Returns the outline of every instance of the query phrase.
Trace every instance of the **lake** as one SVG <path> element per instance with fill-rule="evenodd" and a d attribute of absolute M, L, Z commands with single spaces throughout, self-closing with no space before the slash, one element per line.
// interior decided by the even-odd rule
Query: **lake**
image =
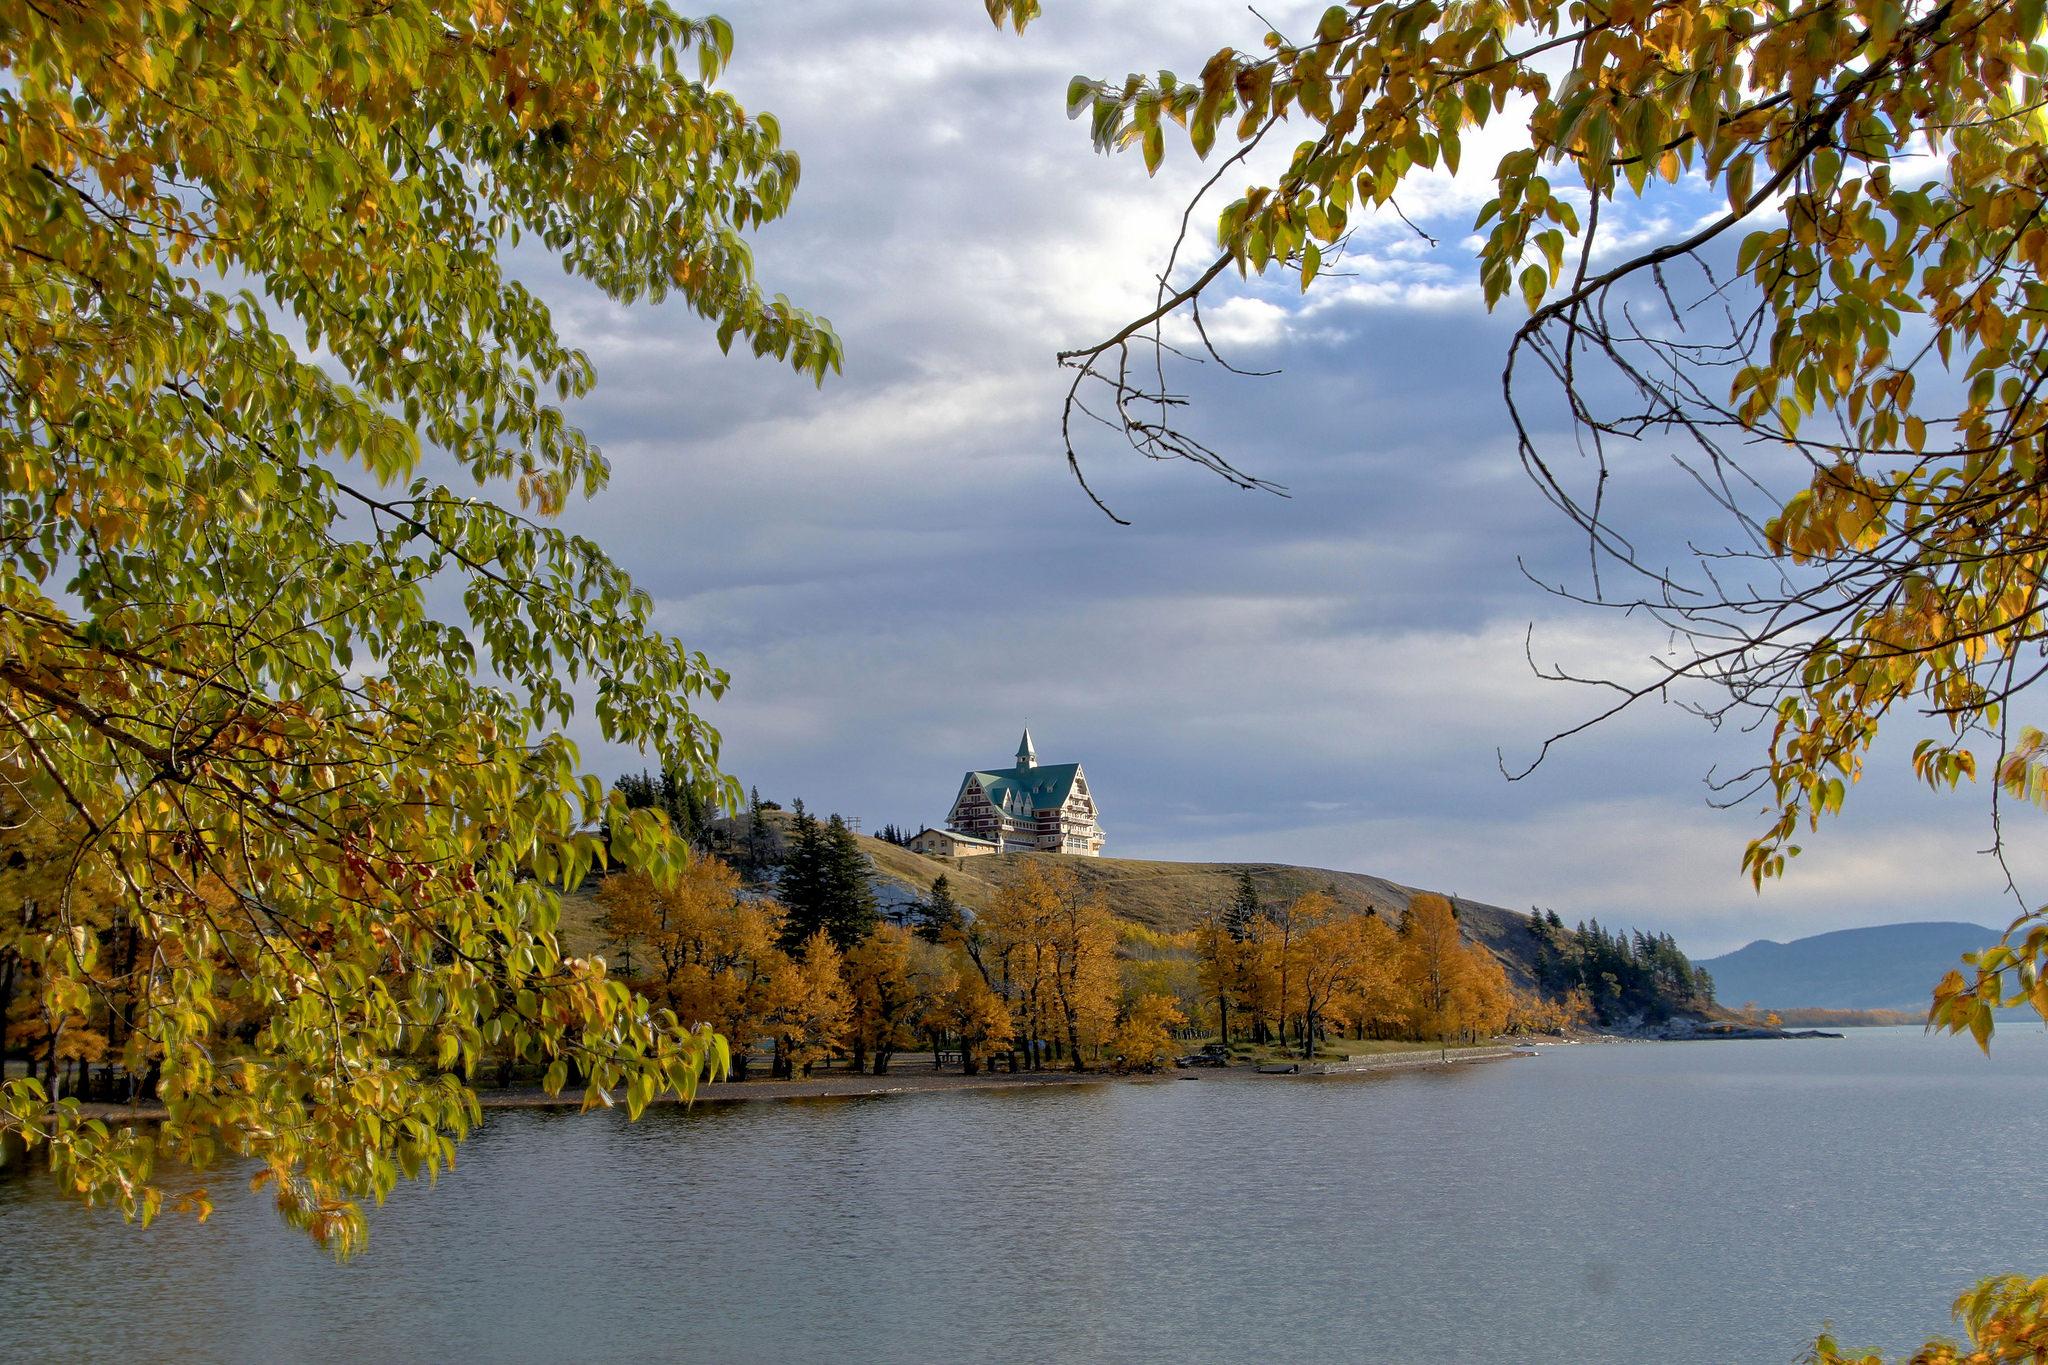
<path fill-rule="evenodd" d="M 2048 1193 L 2035 1175 L 2048 1109 L 2048 1033 L 2011 1024 L 1985 1060 L 1969 1043 L 1908 1030 L 1853 1030 L 1847 1040 L 1580 1045 L 1521 1059 L 1352 1079 L 1204 1075 L 1201 1079 L 655 1110 L 634 1126 L 613 1115 L 495 1112 L 437 1189 L 406 1188 L 375 1216 L 369 1250 L 341 1267 L 277 1224 L 265 1199 L 216 1180 L 221 1209 L 205 1227 L 169 1215 L 147 1233 L 61 1203 L 40 1174 L 0 1178 L 0 1358 L 376 1359 L 381 1360 L 619 1358 L 698 1360 L 1397 1360 L 1405 1362 L 1791 1362 L 1830 1317 L 1847 1345 L 1902 1348 L 1946 1327 L 1953 1294 L 1988 1272 L 2048 1270 Z"/>

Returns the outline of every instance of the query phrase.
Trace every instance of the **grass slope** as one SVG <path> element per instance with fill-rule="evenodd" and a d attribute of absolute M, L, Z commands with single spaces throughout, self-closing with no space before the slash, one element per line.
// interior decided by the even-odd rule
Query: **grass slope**
<path fill-rule="evenodd" d="M 1248 869 L 1262 902 L 1285 903 L 1312 889 L 1328 892 L 1344 907 L 1360 913 L 1369 908 L 1396 921 L 1418 889 L 1362 873 L 1268 863 L 1192 863 L 1037 854 L 1012 854 L 961 859 L 933 859 L 867 835 L 857 838 L 879 877 L 922 899 L 935 877 L 945 874 L 959 903 L 977 911 L 991 903 L 999 879 L 1028 859 L 1057 859 L 1077 875 L 1087 889 L 1099 892 L 1115 915 L 1169 934 L 1192 928 L 1206 911 L 1225 908 L 1235 897 L 1240 870 Z M 1453 899 L 1467 936 L 1493 951 L 1518 989 L 1534 988 L 1524 914 L 1465 899 Z M 604 951 L 593 881 L 562 898 L 563 945 L 572 954 L 587 956 Z"/>
<path fill-rule="evenodd" d="M 1089 890 L 1099 892 L 1116 915 L 1164 932 L 1177 932 L 1192 927 L 1206 911 L 1226 907 L 1236 895 L 1239 871 L 1247 869 L 1263 902 L 1284 903 L 1311 889 L 1327 891 L 1344 907 L 1360 912 L 1370 908 L 1396 920 L 1419 889 L 1367 874 L 1271 863 L 1185 863 L 1129 859 L 1068 857 L 1056 854 L 1012 854 L 959 859 L 933 858 L 863 835 L 860 842 L 880 876 L 922 897 L 935 877 L 944 873 L 960 903 L 978 910 L 994 895 L 997 878 L 1027 859 L 1057 859 L 1075 873 Z M 1494 952 L 1518 987 L 1531 987 L 1525 914 L 1458 898 L 1454 901 L 1468 936 Z"/>

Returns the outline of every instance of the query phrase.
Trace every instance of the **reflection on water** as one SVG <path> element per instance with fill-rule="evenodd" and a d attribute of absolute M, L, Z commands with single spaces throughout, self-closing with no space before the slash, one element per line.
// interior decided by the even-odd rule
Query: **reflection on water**
<path fill-rule="evenodd" d="M 615 1116 L 495 1113 L 437 1190 L 407 1189 L 375 1217 L 368 1253 L 340 1268 L 276 1224 L 265 1202 L 222 1180 L 221 1212 L 204 1228 L 171 1218 L 145 1233 L 57 1202 L 41 1178 L 0 1179 L 0 1357 L 290 1359 L 1048 1360 L 1792 1361 L 1826 1318 L 1852 1343 L 1898 1347 L 1946 1324 L 1949 1298 L 1990 1271 L 2043 1271 L 2048 1194 L 2026 1176 L 2048 1113 L 2048 1034 L 2002 1029 L 1994 1057 L 1911 1030 L 1859 1031 L 1842 1041 L 1583 1046 L 1516 1061 L 1358 1079 L 1238 1078 L 662 1110 L 631 1126 Z M 1973 1210 L 1994 1181 L 2006 1215 L 1991 1224 Z"/>

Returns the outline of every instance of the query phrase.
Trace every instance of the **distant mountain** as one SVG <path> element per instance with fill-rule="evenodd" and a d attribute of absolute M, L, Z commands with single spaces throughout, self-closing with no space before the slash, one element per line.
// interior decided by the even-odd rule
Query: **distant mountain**
<path fill-rule="evenodd" d="M 1998 930 L 1960 922 L 1914 922 L 1837 931 L 1781 943 L 1762 939 L 1728 954 L 1696 963 L 1712 974 L 1717 1002 L 1734 1009 L 1752 1001 L 1764 1008 L 1802 1007 L 1925 1010 L 1934 984 L 1968 952 L 1984 948 L 1998 939 Z"/>

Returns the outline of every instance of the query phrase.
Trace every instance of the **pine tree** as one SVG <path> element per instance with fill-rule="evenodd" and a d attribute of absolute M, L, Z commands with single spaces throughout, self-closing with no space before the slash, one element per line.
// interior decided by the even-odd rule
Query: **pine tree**
<path fill-rule="evenodd" d="M 779 887 L 781 899 L 789 912 L 781 940 L 786 951 L 796 951 L 825 921 L 824 844 L 818 822 L 807 811 L 799 798 L 793 804 L 792 832 L 787 854 L 782 865 Z"/>
<path fill-rule="evenodd" d="M 868 876 L 868 863 L 855 835 L 836 813 L 823 826 L 796 802 L 793 839 L 780 884 L 781 897 L 789 913 L 784 935 L 785 947 L 793 951 L 822 929 L 842 951 L 849 949 L 873 932 L 879 918 Z"/>
<path fill-rule="evenodd" d="M 941 873 L 932 883 L 918 932 L 920 936 L 931 942 L 940 943 L 957 934 L 964 926 L 964 917 L 960 907 L 954 897 L 947 876 Z"/>
<path fill-rule="evenodd" d="M 776 829 L 765 819 L 765 812 L 769 807 L 761 798 L 757 787 L 750 789 L 747 828 L 741 860 L 743 870 L 750 879 L 760 879 L 779 862 L 780 841 Z"/>
<path fill-rule="evenodd" d="M 1244 942 L 1250 934 L 1253 923 L 1264 915 L 1264 911 L 1249 868 L 1241 868 L 1238 875 L 1238 886 L 1233 900 L 1226 914 L 1226 926 L 1232 940 Z"/>
<path fill-rule="evenodd" d="M 855 835 L 837 813 L 830 818 L 824 837 L 825 927 L 841 950 L 846 952 L 873 933 L 880 919 L 869 878 L 869 862 Z"/>

